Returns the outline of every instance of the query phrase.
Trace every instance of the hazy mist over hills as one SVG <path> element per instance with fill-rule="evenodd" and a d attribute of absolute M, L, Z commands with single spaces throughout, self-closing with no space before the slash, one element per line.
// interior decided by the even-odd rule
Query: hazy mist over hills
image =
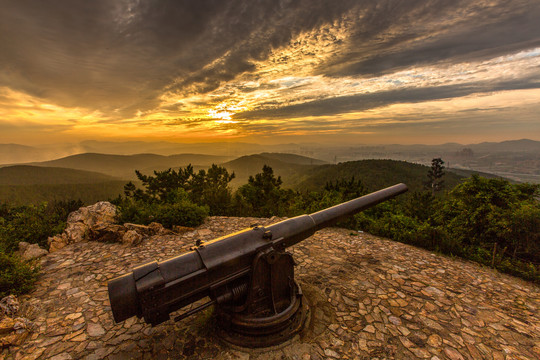
<path fill-rule="evenodd" d="M 144 142 L 140 141 L 120 142 L 85 141 L 75 144 L 66 144 L 31 146 L 12 144 L 0 144 L 0 165 L 53 160 L 76 154 L 91 153 L 122 155 L 149 154 L 165 155 L 165 156 L 185 153 L 209 155 L 219 154 L 223 156 L 232 158 L 248 154 L 258 153 L 267 151 L 272 152 L 287 152 L 296 153 L 301 150 L 304 145 L 293 144 L 263 145 L 251 143 L 232 142 L 202 143 Z"/>
<path fill-rule="evenodd" d="M 197 143 L 147 142 L 114 142 L 86 141 L 76 144 L 66 144 L 38 146 L 33 147 L 15 144 L 0 144 L 0 166 L 11 164 L 29 164 L 42 166 L 63 167 L 89 171 L 99 172 L 120 178 L 130 179 L 134 177 L 133 169 L 148 172 L 193 164 L 197 169 L 208 167 L 212 164 L 226 164 L 239 175 L 235 182 L 259 171 L 264 163 L 272 164 L 286 175 L 292 172 L 287 169 L 289 165 L 280 164 L 285 154 L 308 157 L 301 162 L 299 157 L 288 159 L 285 163 L 292 163 L 296 165 L 319 165 L 323 163 L 336 163 L 366 159 L 388 159 L 399 160 L 428 165 L 433 158 L 441 157 L 450 168 L 480 171 L 506 177 L 516 181 L 540 182 L 540 141 L 523 139 L 500 142 L 485 142 L 477 144 L 465 144 L 449 143 L 438 145 L 402 145 L 398 144 L 380 145 L 349 145 L 308 143 L 267 145 L 248 143 Z M 272 153 L 280 153 L 280 158 L 272 158 Z"/>
<path fill-rule="evenodd" d="M 406 182 L 412 190 L 417 191 L 423 188 L 429 166 L 402 161 L 379 159 L 348 161 L 335 164 L 310 157 L 287 153 L 266 153 L 245 155 L 226 162 L 227 157 L 211 155 L 191 154 L 183 154 L 166 156 L 153 154 L 119 155 L 89 153 L 73 155 L 59 159 L 43 162 L 36 162 L 31 165 L 7 165 L 0 168 L 0 201 L 12 204 L 38 204 L 45 201 L 80 199 L 87 204 L 106 199 L 112 199 L 123 193 L 123 189 L 128 180 L 139 182 L 135 174 L 136 169 L 145 174 L 166 169 L 184 167 L 188 164 L 193 164 L 195 171 L 208 168 L 213 163 L 219 164 L 236 176 L 230 184 L 233 190 L 247 183 L 249 177 L 260 172 L 265 164 L 271 166 L 275 175 L 282 177 L 284 188 L 291 188 L 300 192 L 320 190 L 327 182 L 354 178 L 361 181 L 367 188 L 372 190 L 391 185 L 397 181 Z M 445 182 L 449 189 L 474 173 L 489 177 L 496 176 L 491 174 L 468 170 L 452 168 L 446 171 Z"/>
<path fill-rule="evenodd" d="M 146 174 L 155 170 L 165 170 L 172 167 L 182 167 L 192 163 L 196 168 L 203 167 L 208 167 L 215 163 L 221 163 L 230 159 L 224 156 L 195 154 L 180 154 L 168 156 L 153 154 L 117 155 L 112 154 L 84 153 L 49 161 L 32 163 L 33 165 L 69 168 L 82 170 L 100 172 L 123 179 L 131 179 L 135 177 L 134 170 L 139 170 Z"/>
<path fill-rule="evenodd" d="M 480 152 L 540 152 L 540 141 L 522 139 L 499 142 L 484 142 L 476 144 L 470 144 L 448 143 L 437 145 L 415 144 L 411 145 L 391 144 L 366 144 L 312 143 L 294 143 L 267 145 L 252 143 L 232 142 L 198 143 L 148 142 L 139 141 L 113 142 L 91 140 L 73 144 L 54 144 L 31 146 L 15 144 L 0 144 L 0 164 L 8 164 L 52 160 L 71 155 L 86 153 L 93 153 L 123 155 L 146 154 L 171 155 L 184 153 L 212 155 L 219 154 L 223 156 L 235 157 L 264 152 L 277 152 L 298 154 L 317 157 L 327 161 L 333 161 L 334 156 L 342 155 L 351 149 L 360 154 L 375 152 L 407 152 L 411 153 L 424 152 L 450 152 L 468 148 Z"/>

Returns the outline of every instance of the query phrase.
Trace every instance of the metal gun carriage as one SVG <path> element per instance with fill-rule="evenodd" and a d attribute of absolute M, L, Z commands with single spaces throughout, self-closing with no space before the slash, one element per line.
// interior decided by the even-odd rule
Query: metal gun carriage
<path fill-rule="evenodd" d="M 309 237 L 319 230 L 407 191 L 406 184 L 398 184 L 387 188 L 311 214 L 294 217 L 265 227 L 256 226 L 194 246 L 191 251 L 161 262 L 152 261 L 136 268 L 131 272 L 110 281 L 108 285 L 109 297 L 115 322 L 121 322 L 133 316 L 143 317 L 146 322 L 156 325 L 168 320 L 171 313 L 207 297 L 209 301 L 176 317 L 175 320 L 180 320 L 214 304 L 218 327 L 226 340 L 237 345 L 253 347 L 276 345 L 288 339 L 301 330 L 306 318 L 306 306 L 300 286 L 294 281 L 294 260 L 287 248 Z"/>

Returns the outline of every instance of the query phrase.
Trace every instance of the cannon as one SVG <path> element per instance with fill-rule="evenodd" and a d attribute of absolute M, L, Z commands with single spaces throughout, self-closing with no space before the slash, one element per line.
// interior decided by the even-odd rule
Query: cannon
<path fill-rule="evenodd" d="M 398 184 L 311 214 L 298 216 L 265 227 L 256 226 L 206 242 L 199 242 L 188 252 L 161 262 L 152 261 L 135 268 L 129 273 L 112 280 L 107 284 L 111 308 L 115 322 L 121 322 L 135 315 L 154 326 L 170 319 L 171 313 L 207 298 L 208 301 L 186 311 L 175 317 L 175 322 L 213 305 L 218 330 L 226 341 L 236 345 L 252 347 L 261 347 L 279 344 L 300 332 L 306 320 L 309 307 L 303 299 L 302 290 L 294 279 L 294 260 L 287 248 L 309 237 L 319 230 L 407 191 L 406 184 Z"/>

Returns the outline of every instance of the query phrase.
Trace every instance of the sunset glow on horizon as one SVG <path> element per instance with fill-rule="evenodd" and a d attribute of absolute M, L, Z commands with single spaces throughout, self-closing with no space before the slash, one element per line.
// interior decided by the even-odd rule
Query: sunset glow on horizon
<path fill-rule="evenodd" d="M 317 1 L 292 3 L 230 1 L 209 6 L 187 2 L 142 3 L 126 0 L 112 6 L 107 2 L 86 3 L 74 1 L 41 7 L 30 1 L 2 1 L 0 60 L 0 143 L 38 144 L 93 139 L 189 142 L 236 141 L 272 143 L 305 141 L 357 143 L 466 143 L 524 138 L 540 140 L 540 30 L 536 23 L 540 15 L 540 5 L 525 1 L 509 3 L 503 1 L 455 2 L 450 6 L 446 1 L 424 2 Z"/>

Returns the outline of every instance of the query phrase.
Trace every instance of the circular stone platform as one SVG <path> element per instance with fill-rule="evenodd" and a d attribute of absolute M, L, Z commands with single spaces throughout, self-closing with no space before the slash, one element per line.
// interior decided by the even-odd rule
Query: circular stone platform
<path fill-rule="evenodd" d="M 177 323 L 170 321 L 153 328 L 136 318 L 132 318 L 120 324 L 113 324 L 107 293 L 107 281 L 151 259 L 163 260 L 186 251 L 198 239 L 207 240 L 239 230 L 258 222 L 263 225 L 277 221 L 273 219 L 211 217 L 197 230 L 178 236 L 153 237 L 138 247 L 127 247 L 118 244 L 92 243 L 73 244 L 44 258 L 41 277 L 34 291 L 21 299 L 34 307 L 32 319 L 37 327 L 22 346 L 0 351 L 0 359 L 208 359 L 492 359 L 540 359 L 540 287 L 465 261 L 440 256 L 421 249 L 369 235 L 338 228 L 325 229 L 290 249 L 297 262 L 296 275 L 311 308 L 309 327 L 299 336 L 277 348 L 260 350 L 233 348 L 219 340 L 215 334 L 211 308 Z"/>

